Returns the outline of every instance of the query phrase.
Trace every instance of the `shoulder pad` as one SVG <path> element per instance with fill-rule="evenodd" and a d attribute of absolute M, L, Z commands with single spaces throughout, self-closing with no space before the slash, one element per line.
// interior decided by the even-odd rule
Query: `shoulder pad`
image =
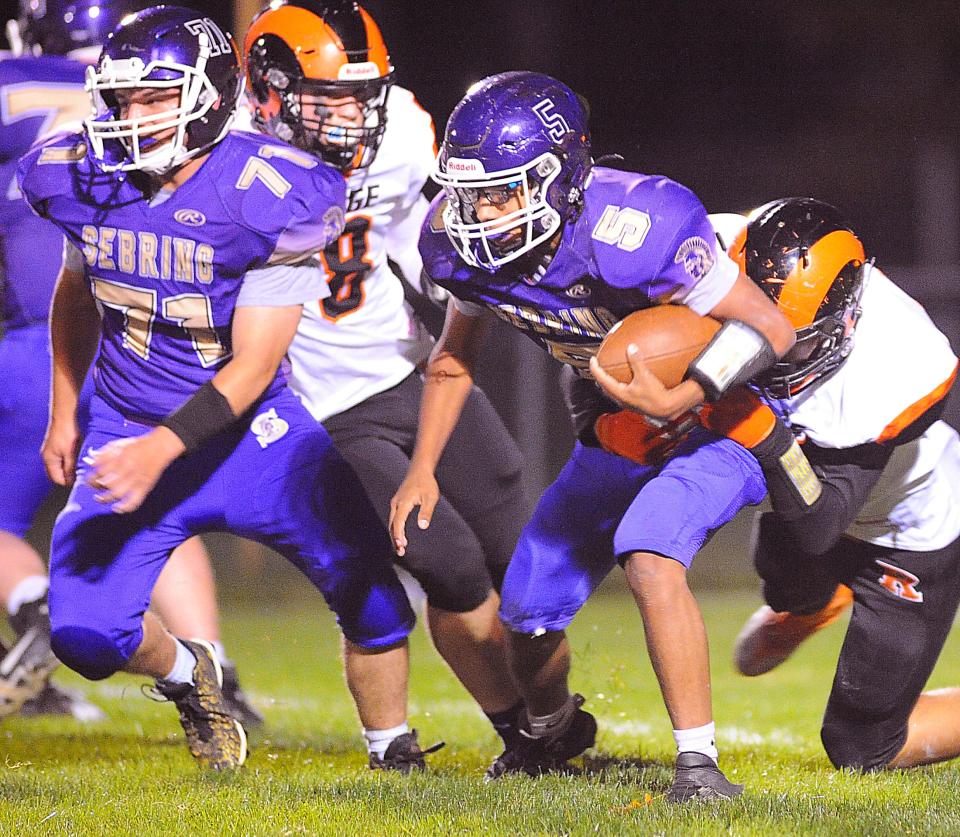
<path fill-rule="evenodd" d="M 419 249 L 423 260 L 424 270 L 434 280 L 446 279 L 452 275 L 458 264 L 463 264 L 448 238 L 442 219 L 442 215 L 446 207 L 446 198 L 441 192 L 432 201 L 422 227 L 419 242 Z"/>
<path fill-rule="evenodd" d="M 298 227 L 302 236 L 311 237 L 306 231 L 312 224 L 315 228 L 312 238 L 316 243 L 312 251 L 323 248 L 332 238 L 330 208 L 339 208 L 340 221 L 336 222 L 341 227 L 346 190 L 346 181 L 340 172 L 308 153 L 265 135 L 231 131 L 221 144 L 224 161 L 218 171 L 216 188 L 230 216 L 245 227 L 259 234 L 276 237 L 294 227 Z"/>
<path fill-rule="evenodd" d="M 706 213 L 696 195 L 687 188 L 665 177 L 628 172 L 598 167 L 585 191 L 584 211 L 578 223 L 586 226 L 593 257 L 604 279 L 615 286 L 636 285 L 638 274 L 655 278 L 673 256 L 677 239 L 685 229 L 687 220 L 698 208 L 705 219 Z"/>
<path fill-rule="evenodd" d="M 34 145 L 19 161 L 17 175 L 20 188 L 25 198 L 35 210 L 42 214 L 39 204 L 54 196 L 73 193 L 78 167 L 87 163 L 87 145 L 81 132 L 56 135 Z"/>

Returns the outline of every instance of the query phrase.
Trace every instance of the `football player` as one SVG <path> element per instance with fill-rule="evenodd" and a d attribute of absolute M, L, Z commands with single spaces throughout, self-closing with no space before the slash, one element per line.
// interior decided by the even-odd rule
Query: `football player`
<path fill-rule="evenodd" d="M 348 208 L 344 233 L 321 254 L 330 287 L 329 297 L 308 302 L 289 352 L 291 386 L 350 463 L 386 524 L 390 500 L 405 475 L 414 444 L 423 383 L 419 373 L 433 342 L 404 299 L 403 285 L 387 262 L 392 261 L 412 285 L 420 283 L 422 263 L 416 246 L 429 203 L 422 193 L 436 153 L 433 124 L 409 91 L 396 85 L 386 46 L 373 18 L 354 2 L 297 1 L 270 4 L 252 23 L 245 40 L 248 86 L 256 124 L 263 130 L 321 157 L 347 175 Z M 437 468 L 442 493 L 431 528 L 412 533 L 400 565 L 414 575 L 427 595 L 430 633 L 438 650 L 492 722 L 508 747 L 519 736 L 519 696 L 507 662 L 504 631 L 497 617 L 498 590 L 514 546 L 529 512 L 521 483 L 521 458 L 515 443 L 480 389 L 470 390 L 462 420 Z M 436 290 L 429 285 L 417 288 L 424 296 Z"/>
<path fill-rule="evenodd" d="M 103 714 L 79 695 L 50 683 L 48 675 L 57 662 L 49 646 L 50 633 L 46 599 L 47 571 L 38 554 L 22 539 L 51 488 L 39 452 L 48 415 L 50 384 L 49 342 L 46 324 L 62 249 L 62 233 L 52 224 L 35 216 L 20 196 L 15 180 L 16 162 L 42 134 L 61 131 L 90 114 L 90 101 L 83 89 L 85 67 L 96 60 L 103 40 L 124 15 L 148 5 L 136 0 L 51 0 L 42 4 L 23 2 L 20 18 L 7 25 L 15 56 L 0 62 L 0 178 L 0 244 L 4 274 L 2 305 L 3 338 L 0 342 L 0 369 L 7 380 L 15 380 L 0 410 L 0 601 L 5 603 L 18 640 L 0 662 L 0 716 L 14 712 L 67 714 L 90 720 Z M 213 577 L 201 542 L 196 538 L 176 551 L 155 588 L 155 607 L 170 627 L 187 636 L 205 638 L 213 644 L 224 670 L 224 696 L 232 712 L 249 725 L 263 720 L 240 689 L 235 667 L 226 657 L 220 637 Z M 91 388 L 88 384 L 81 395 L 84 415 Z"/>
<path fill-rule="evenodd" d="M 941 420 L 944 402 L 957 374 L 957 357 L 924 310 L 867 259 L 861 241 L 836 208 L 811 198 L 787 198 L 766 204 L 726 234 L 731 254 L 796 327 L 795 349 L 758 379 L 763 392 L 799 438 L 823 489 L 817 502 L 801 508 L 773 500 L 773 511 L 761 516 L 754 556 L 767 604 L 752 616 L 736 642 L 735 665 L 746 675 L 759 675 L 779 665 L 812 633 L 837 618 L 852 601 L 853 608 L 821 730 L 823 744 L 834 766 L 864 769 L 905 768 L 960 756 L 960 687 L 921 693 L 956 617 L 960 595 L 960 447 L 957 432 Z"/>
<path fill-rule="evenodd" d="M 271 546 L 305 572 L 336 613 L 344 636 L 347 678 L 366 730 L 394 729 L 406 720 L 407 636 L 415 620 L 391 565 L 386 532 L 362 524 L 373 514 L 358 482 L 327 436 L 287 388 L 279 366 L 307 301 L 325 295 L 327 282 L 313 255 L 342 233 L 344 180 L 337 170 L 275 139 L 227 132 L 243 84 L 238 50 L 232 38 L 210 19 L 182 7 L 162 6 L 124 17 L 85 81 L 99 112 L 77 133 L 62 135 L 34 147 L 18 166 L 19 187 L 37 214 L 54 222 L 68 239 L 50 313 L 53 371 L 51 417 L 41 453 L 53 481 L 74 486 L 53 530 L 49 601 L 53 650 L 62 661 L 91 680 L 123 670 L 155 677 L 157 694 L 176 703 L 191 752 L 203 766 L 239 767 L 246 755 L 245 733 L 223 704 L 219 662 L 206 642 L 175 639 L 146 608 L 154 584 L 172 548 L 201 531 L 226 530 Z M 76 412 L 82 381 L 95 357 L 95 384 L 89 429 L 81 441 Z M 407 736 L 407 769 L 423 759 Z"/>
<path fill-rule="evenodd" d="M 420 246 L 428 276 L 453 294 L 444 332 L 429 362 L 417 445 L 408 475 L 393 501 L 391 527 L 397 550 L 406 547 L 405 520 L 418 505 L 417 527 L 428 527 L 439 494 L 433 473 L 470 389 L 477 347 L 491 312 L 519 329 L 586 379 L 590 360 L 609 328 L 631 311 L 672 301 L 725 321 L 723 327 L 692 367 L 692 377 L 673 389 L 647 387 L 642 411 L 668 420 L 750 378 L 786 352 L 795 340 L 790 324 L 719 248 L 701 203 L 690 191 L 666 178 L 619 171 L 592 164 L 586 104 L 565 85 L 539 73 L 513 72 L 493 76 L 473 87 L 450 116 L 434 176 L 444 189 L 423 229 Z M 648 647 L 673 726 L 678 750 L 675 779 L 667 797 L 674 801 L 735 796 L 743 787 L 728 782 L 717 765 L 706 636 L 699 610 L 686 582 L 686 569 L 707 537 L 745 505 L 761 501 L 765 481 L 756 460 L 738 444 L 697 430 L 663 467 L 636 464 L 602 449 L 592 417 L 600 394 L 588 379 L 576 392 L 582 429 L 570 461 L 541 499 L 516 548 L 503 583 L 501 617 L 508 629 L 515 670 L 527 708 L 526 739 L 500 760 L 499 771 L 535 771 L 559 765 L 593 744 L 597 724 L 567 687 L 571 653 L 563 630 L 615 563 L 622 563 L 644 621 Z"/>

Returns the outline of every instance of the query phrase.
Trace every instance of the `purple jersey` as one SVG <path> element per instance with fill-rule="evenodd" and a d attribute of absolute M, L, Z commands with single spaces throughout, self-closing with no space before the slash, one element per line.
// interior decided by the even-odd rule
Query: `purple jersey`
<path fill-rule="evenodd" d="M 152 201 L 135 185 L 136 178 L 102 173 L 87 153 L 83 134 L 60 135 L 34 148 L 21 161 L 18 174 L 23 194 L 37 213 L 53 221 L 83 254 L 87 276 L 103 317 L 103 336 L 96 367 L 97 391 L 111 407 L 133 420 L 158 423 L 206 382 L 230 359 L 232 315 L 246 275 L 262 267 L 303 263 L 338 237 L 342 229 L 345 180 L 337 170 L 302 152 L 266 136 L 231 133 L 214 148 L 199 170 L 163 202 Z M 275 395 L 283 383 L 280 371 L 263 397 Z"/>
<path fill-rule="evenodd" d="M 692 192 L 668 178 L 595 167 L 584 193 L 584 209 L 577 220 L 564 226 L 561 243 L 545 270 L 521 276 L 512 264 L 493 274 L 465 265 L 448 240 L 441 219 L 443 195 L 436 198 L 421 233 L 420 248 L 426 273 L 464 304 L 460 309 L 471 313 L 470 304 L 485 306 L 532 338 L 556 358 L 585 375 L 589 361 L 611 326 L 633 311 L 668 302 L 685 303 L 700 314 L 707 314 L 726 295 L 738 275 L 737 266 L 721 251 L 704 207 Z"/>
<path fill-rule="evenodd" d="M 60 265 L 62 248 L 62 235 L 55 225 L 34 215 L 23 200 L 16 181 L 17 162 L 41 136 L 76 125 L 91 112 L 90 99 L 83 90 L 84 64 L 56 56 L 36 57 L 10 58 L 0 61 L 0 249 L 3 279 L 0 315 L 6 330 L 46 321 L 53 289 Z"/>

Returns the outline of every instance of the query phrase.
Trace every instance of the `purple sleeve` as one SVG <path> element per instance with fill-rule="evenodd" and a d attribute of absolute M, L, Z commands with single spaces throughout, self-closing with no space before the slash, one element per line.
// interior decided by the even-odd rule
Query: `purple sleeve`
<path fill-rule="evenodd" d="M 685 218 L 667 251 L 665 260 L 656 278 L 651 284 L 651 297 L 664 301 L 685 304 L 700 315 L 707 315 L 728 293 L 739 275 L 739 267 L 722 251 L 704 208 L 699 203 Z"/>

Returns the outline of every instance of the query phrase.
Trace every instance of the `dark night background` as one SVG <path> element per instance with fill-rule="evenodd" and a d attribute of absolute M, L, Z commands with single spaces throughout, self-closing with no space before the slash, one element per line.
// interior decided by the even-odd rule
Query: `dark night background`
<path fill-rule="evenodd" d="M 590 99 L 595 155 L 619 151 L 636 170 L 666 174 L 692 188 L 710 211 L 743 211 L 778 196 L 808 194 L 840 206 L 882 269 L 924 303 L 960 351 L 960 15 L 955 2 L 895 2 L 891 0 L 836 0 L 832 3 L 765 0 L 588 3 L 571 0 L 490 0 L 483 2 L 409 2 L 369 0 L 364 4 L 379 23 L 390 48 L 399 83 L 413 90 L 442 131 L 447 116 L 469 85 L 488 74 L 510 69 L 534 69 L 562 79 Z M 504 328 L 495 340 L 482 380 L 525 450 L 530 491 L 538 495 L 565 457 L 571 438 L 556 390 L 554 366 L 541 352 Z M 237 0 L 238 41 L 258 0 Z M 198 8 L 227 24 L 232 9 L 227 4 L 195 3 Z M 950 414 L 955 423 L 960 411 L 955 403 Z"/>

